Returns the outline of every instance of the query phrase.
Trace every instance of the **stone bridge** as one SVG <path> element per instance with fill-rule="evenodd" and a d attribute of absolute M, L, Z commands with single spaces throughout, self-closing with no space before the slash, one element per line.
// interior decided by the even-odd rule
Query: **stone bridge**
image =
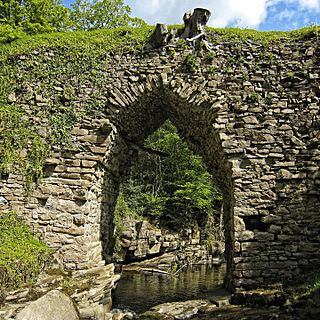
<path fill-rule="evenodd" d="M 168 118 L 172 121 L 181 135 L 204 160 L 222 190 L 227 262 L 227 287 L 231 289 L 248 289 L 292 280 L 320 261 L 320 175 L 319 171 L 320 107 L 320 45 L 316 35 L 303 39 L 285 39 L 266 43 L 256 40 L 229 40 L 214 34 L 216 41 L 213 52 L 196 54 L 183 44 L 175 48 L 165 48 L 146 53 L 124 53 L 119 49 L 116 54 L 106 54 L 93 64 L 89 57 L 84 63 L 86 72 L 76 75 L 66 72 L 56 73 L 50 81 L 36 74 L 21 80 L 21 85 L 9 95 L 9 102 L 17 105 L 29 112 L 59 103 L 80 113 L 71 131 L 71 143 L 64 147 L 53 147 L 45 163 L 44 178 L 27 198 L 24 193 L 22 178 L 14 171 L 1 180 L 0 195 L 8 201 L 7 209 L 12 209 L 23 215 L 29 223 L 55 251 L 56 258 L 67 269 L 85 273 L 100 269 L 112 276 L 110 253 L 113 241 L 113 212 L 121 176 L 127 172 L 145 138 L 153 132 Z M 66 69 L 73 58 L 65 49 L 41 49 L 15 59 L 15 63 L 22 65 L 35 61 L 46 66 L 46 70 L 53 70 L 57 61 L 65 63 Z M 95 302 L 104 295 L 102 291 L 87 294 L 88 301 Z M 40 118 L 38 122 L 40 133 L 46 130 L 47 121 Z M 110 291 L 111 285 L 103 287 Z"/>

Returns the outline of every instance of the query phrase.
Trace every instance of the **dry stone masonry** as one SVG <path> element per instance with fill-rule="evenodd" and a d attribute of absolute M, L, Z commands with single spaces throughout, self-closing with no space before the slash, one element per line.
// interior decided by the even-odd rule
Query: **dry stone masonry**
<path fill-rule="evenodd" d="M 128 263 L 138 261 L 142 261 L 142 265 L 150 265 L 150 261 L 145 261 L 154 257 L 152 264 L 161 269 L 158 265 L 166 264 L 165 269 L 170 269 L 173 265 L 181 267 L 186 265 L 197 264 L 213 263 L 221 264 L 223 261 L 223 251 L 224 244 L 217 241 L 213 241 L 203 240 L 204 236 L 200 234 L 202 230 L 197 227 L 190 229 L 186 229 L 178 233 L 174 233 L 167 230 L 158 228 L 147 221 L 130 217 L 123 219 L 122 233 L 119 239 L 119 248 L 114 255 L 115 262 L 124 262 Z"/>
<path fill-rule="evenodd" d="M 92 305 L 109 306 L 113 272 L 110 264 L 113 244 L 113 213 L 120 177 L 127 172 L 145 138 L 153 132 L 168 118 L 174 123 L 180 134 L 204 160 L 222 190 L 226 244 L 227 276 L 226 283 L 229 289 L 248 289 L 274 284 L 296 278 L 306 269 L 320 263 L 320 174 L 319 170 L 320 156 L 319 142 L 320 136 L 320 49 L 318 36 L 314 35 L 304 39 L 284 39 L 275 43 L 255 40 L 233 40 L 212 33 L 210 40 L 213 44 L 213 53 L 200 53 L 196 56 L 193 51 L 182 44 L 174 48 L 163 48 L 144 53 L 103 55 L 96 66 L 87 68 L 96 73 L 96 79 L 85 74 L 68 78 L 62 74 L 55 75 L 54 88 L 49 91 L 47 79 L 35 76 L 21 80 L 21 87 L 10 93 L 10 101 L 28 112 L 32 106 L 43 108 L 53 105 L 58 100 L 82 112 L 71 132 L 71 145 L 64 148 L 53 147 L 45 166 L 45 176 L 28 198 L 25 194 L 22 177 L 13 172 L 1 180 L 0 191 L 2 210 L 14 210 L 25 217 L 27 221 L 55 251 L 55 258 L 67 269 L 79 274 L 98 270 L 102 280 L 103 269 L 106 268 L 106 290 L 93 288 L 77 302 L 89 318 Z M 44 62 L 49 71 L 57 60 L 72 59 L 64 49 L 43 49 L 16 59 L 15 63 Z M 35 119 L 43 131 L 46 127 L 46 119 Z M 73 91 L 73 98 L 68 96 L 71 87 Z"/>

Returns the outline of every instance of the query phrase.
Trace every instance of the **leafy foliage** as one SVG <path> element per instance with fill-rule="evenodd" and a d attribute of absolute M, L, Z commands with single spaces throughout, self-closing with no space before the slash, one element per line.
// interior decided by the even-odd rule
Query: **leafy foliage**
<path fill-rule="evenodd" d="M 97 30 L 89 32 L 79 31 L 64 33 L 49 33 L 30 36 L 23 34 L 21 39 L 14 41 L 8 41 L 8 35 L 4 36 L 6 44 L 0 44 L 0 176 L 13 171 L 20 173 L 25 177 L 26 189 L 30 189 L 32 181 L 41 180 L 43 163 L 50 147 L 55 145 L 64 146 L 69 142 L 70 132 L 75 123 L 84 115 L 84 111 L 79 109 L 74 102 L 80 83 L 86 79 L 95 83 L 99 81 L 100 85 L 109 78 L 103 71 L 100 66 L 106 55 L 113 51 L 121 50 L 125 52 L 132 52 L 140 49 L 150 31 L 150 26 L 139 29 L 128 29 L 123 28 L 108 30 Z M 8 97 L 16 92 L 18 87 L 24 90 L 24 94 L 29 96 L 31 102 L 28 109 L 24 110 L 17 106 L 14 99 Z M 99 105 L 96 101 L 100 97 L 92 97 L 92 103 L 87 105 L 87 112 L 99 112 Z M 45 101 L 45 107 L 39 107 L 34 101 L 36 94 L 41 95 Z M 43 130 L 39 130 L 37 119 L 47 119 L 47 127 Z M 41 81 L 41 88 L 29 90 L 28 85 Z M 56 91 L 55 86 L 63 86 L 63 92 Z M 47 51 L 53 54 L 49 61 L 46 55 Z M 40 51 L 40 55 L 33 55 L 34 51 Z M 0 41 L 1 39 L 1 26 L 0 28 Z M 24 59 L 19 59 L 20 55 Z"/>
<path fill-rule="evenodd" d="M 0 215 L 0 282 L 2 287 L 11 288 L 16 288 L 24 284 L 33 282 L 41 270 L 50 262 L 51 252 L 48 247 L 34 236 L 29 228 L 14 212 L 5 213 L 1 212 Z"/>
<path fill-rule="evenodd" d="M 115 254 L 120 253 L 122 246 L 121 240 L 121 236 L 123 231 L 123 222 L 124 218 L 130 216 L 134 215 L 134 214 L 129 207 L 127 202 L 126 202 L 124 194 L 121 191 L 118 196 L 115 208 L 114 216 L 113 217 L 114 228 L 113 237 L 115 242 L 114 243 L 114 250 Z"/>
<path fill-rule="evenodd" d="M 221 195 L 217 188 L 213 185 L 211 175 L 208 173 L 204 164 L 199 156 L 192 153 L 188 147 L 187 143 L 180 138 L 176 129 L 170 121 L 166 121 L 163 126 L 147 139 L 145 143 L 146 147 L 163 152 L 168 157 L 161 157 L 157 155 L 144 153 L 140 152 L 138 161 L 135 161 L 131 169 L 129 180 L 123 182 L 122 186 L 122 190 L 129 207 L 134 211 L 141 215 L 172 229 L 182 229 L 196 224 L 204 226 L 213 210 L 213 206 L 221 201 Z"/>
<path fill-rule="evenodd" d="M 132 9 L 121 0 L 96 0 L 92 1 L 86 0 L 76 0 L 72 5 L 72 9 L 64 7 L 61 3 L 61 0 L 0 0 L 0 40 L 7 42 L 14 40 L 17 36 L 21 37 L 21 31 L 31 34 L 52 32 L 55 31 L 80 30 L 89 30 L 107 28 L 115 28 L 125 26 L 139 27 L 146 24 L 142 19 L 129 17 Z M 5 32 L 11 34 L 5 39 L 1 39 L 5 37 Z"/>
<path fill-rule="evenodd" d="M 72 20 L 74 29 L 89 30 L 107 28 L 114 28 L 131 25 L 134 26 L 140 26 L 146 23 L 142 19 L 132 18 L 128 15 L 131 13 L 131 8 L 124 4 L 123 0 L 102 0 L 98 1 L 96 0 L 92 1 L 86 0 L 76 0 L 72 5 L 71 20 Z"/>
<path fill-rule="evenodd" d="M 8 25 L 14 28 L 21 29 L 28 33 L 37 33 L 66 30 L 70 24 L 69 15 L 69 10 L 63 6 L 59 0 L 27 0 L 23 1 L 19 0 L 2 0 L 0 3 L 0 24 Z"/>
<path fill-rule="evenodd" d="M 8 24 L 0 24 L 0 43 L 5 43 L 3 44 L 9 43 L 13 41 L 22 37 L 23 37 L 24 34 L 21 28 L 15 28 Z"/>
<path fill-rule="evenodd" d="M 320 291 L 320 274 L 318 266 L 319 265 L 315 265 L 310 268 L 312 269 L 300 278 L 296 280 L 299 280 L 295 284 L 294 289 L 291 293 L 290 296 L 295 300 L 306 298 L 311 298 L 312 296 L 317 294 L 319 297 Z"/>
<path fill-rule="evenodd" d="M 188 54 L 190 55 L 187 55 L 184 61 L 184 65 L 187 71 L 187 72 L 194 73 L 196 72 L 199 67 L 197 56 L 193 54 Z"/>
<path fill-rule="evenodd" d="M 38 135 L 20 110 L 13 106 L 0 106 L 0 152 L 1 156 L 0 161 L 0 175 L 9 172 L 12 166 L 14 166 L 19 169 L 22 174 L 26 176 L 26 189 L 29 190 L 32 182 L 41 179 L 42 173 L 43 162 L 47 151 L 43 139 Z"/>

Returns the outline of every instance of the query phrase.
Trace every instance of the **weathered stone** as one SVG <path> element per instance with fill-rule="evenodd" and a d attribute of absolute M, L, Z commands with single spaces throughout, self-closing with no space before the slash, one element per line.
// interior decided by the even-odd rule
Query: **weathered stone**
<path fill-rule="evenodd" d="M 246 124 L 258 124 L 258 121 L 255 116 L 246 116 L 248 117 L 244 117 L 243 120 Z"/>
<path fill-rule="evenodd" d="M 97 163 L 96 161 L 84 160 L 82 160 L 81 163 L 83 167 L 87 167 L 91 168 L 95 166 Z"/>
<path fill-rule="evenodd" d="M 81 136 L 88 135 L 89 131 L 86 129 L 84 129 L 76 127 L 72 129 L 71 134 L 75 135 L 76 136 Z"/>
<path fill-rule="evenodd" d="M 188 300 L 190 301 L 180 302 L 166 303 L 153 307 L 148 311 L 142 314 L 139 318 L 144 319 L 178 319 L 176 320 L 188 319 L 192 317 L 197 314 L 200 310 L 203 311 L 207 308 L 211 309 L 217 307 L 210 302 L 205 300 Z"/>
<path fill-rule="evenodd" d="M 259 241 L 267 241 L 274 240 L 274 234 L 267 232 L 258 232 L 256 231 L 254 235 L 254 239 L 258 240 Z"/>
<path fill-rule="evenodd" d="M 64 319 L 73 320 L 79 320 L 78 314 L 71 299 L 67 296 L 61 292 L 57 290 L 53 290 L 37 300 L 31 303 L 17 314 L 16 320 L 66 320 Z"/>
<path fill-rule="evenodd" d="M 319 70 L 315 47 L 316 37 L 311 34 L 302 39 L 282 39 L 282 43 L 272 42 L 261 51 L 261 42 L 252 39 L 241 43 L 241 54 L 238 42 L 213 33 L 216 44 L 214 54 L 197 56 L 195 73 L 186 71 L 186 57 L 194 52 L 177 44 L 174 51 L 170 48 L 143 55 L 139 52 L 106 54 L 94 61 L 95 71 L 99 70 L 97 79 L 84 73 L 81 82 L 74 73 L 57 73 L 53 91 L 50 79 L 38 78 L 36 74 L 24 77 L 31 64 L 46 61 L 48 71 L 63 62 L 67 53 L 70 65 L 78 58 L 64 49 L 54 48 L 54 53 L 39 48 L 36 56 L 25 54 L 16 58 L 23 67 L 21 87 L 18 83 L 8 100 L 24 113 L 22 120 L 30 121 L 44 138 L 49 131 L 47 117 L 40 116 L 39 105 L 35 108 L 35 94 L 49 100 L 44 108 L 50 108 L 64 99 L 68 110 L 70 101 L 65 99 L 67 89 L 74 87 L 72 110 L 78 115 L 68 147 L 53 146 L 44 169 L 44 176 L 38 186 L 32 185 L 30 198 L 25 198 L 24 179 L 12 166 L 10 176 L 3 176 L 0 182 L 1 208 L 18 211 L 52 248 L 56 249 L 60 260 L 66 268 L 79 269 L 104 264 L 102 253 L 109 260 L 113 210 L 118 190 L 118 181 L 125 175 L 133 160 L 131 143 L 141 142 L 167 118 L 172 119 L 182 136 L 193 145 L 198 153 L 202 155 L 210 171 L 219 183 L 224 199 L 224 222 L 230 287 L 252 287 L 274 282 L 278 276 L 284 279 L 302 274 L 303 266 L 315 264 L 320 258 L 318 249 L 320 228 L 319 201 L 319 122 L 317 118 L 319 113 Z M 150 230 L 143 235 L 148 237 L 146 252 L 161 242 L 163 250 L 182 245 L 179 238 L 162 241 L 159 235 L 151 235 Z M 261 221 L 252 229 L 246 218 L 259 215 Z M 265 62 L 262 53 L 276 57 L 272 64 Z M 95 300 L 104 299 L 99 288 L 93 295 Z M 233 62 L 234 52 L 244 58 Z M 136 237 L 136 230 L 129 233 L 127 240 Z M 24 145 L 21 155 L 26 157 L 28 145 Z M 86 300 L 88 307 L 98 301 Z M 209 66 L 217 69 L 209 73 Z M 70 233 L 60 232 L 65 228 Z M 137 249 L 138 242 L 131 246 Z"/>

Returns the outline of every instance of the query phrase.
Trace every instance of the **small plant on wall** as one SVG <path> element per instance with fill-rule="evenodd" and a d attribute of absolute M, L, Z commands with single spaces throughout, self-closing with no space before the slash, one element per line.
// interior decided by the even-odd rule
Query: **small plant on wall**
<path fill-rule="evenodd" d="M 199 69 L 199 65 L 198 60 L 196 55 L 192 54 L 188 54 L 185 59 L 183 63 L 187 72 L 194 73 Z"/>
<path fill-rule="evenodd" d="M 261 97 L 260 96 L 257 92 L 253 91 L 250 96 L 251 100 L 254 102 L 259 102 Z"/>
<path fill-rule="evenodd" d="M 212 51 L 209 51 L 206 56 L 206 62 L 209 64 L 211 64 L 215 58 L 216 56 L 216 52 Z"/>

